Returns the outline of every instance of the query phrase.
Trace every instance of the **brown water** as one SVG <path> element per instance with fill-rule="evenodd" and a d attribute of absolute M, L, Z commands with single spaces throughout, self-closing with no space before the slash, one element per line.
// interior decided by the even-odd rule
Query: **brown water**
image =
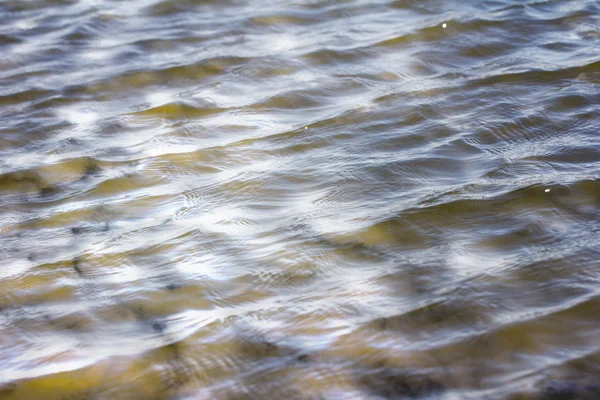
<path fill-rule="evenodd" d="M 264 399 L 600 399 L 600 3 L 595 0 L 378 0 L 197 1 L 1 0 L 0 11 L 0 399 Z"/>

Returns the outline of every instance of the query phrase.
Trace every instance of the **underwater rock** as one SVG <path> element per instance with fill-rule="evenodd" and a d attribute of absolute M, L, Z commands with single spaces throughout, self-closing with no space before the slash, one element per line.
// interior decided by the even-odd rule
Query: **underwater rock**
<path fill-rule="evenodd" d="M 80 179 L 81 180 L 85 180 L 91 176 L 98 175 L 101 170 L 101 169 L 95 162 L 90 159 L 89 159 L 87 164 Z"/>
<path fill-rule="evenodd" d="M 157 322 L 153 322 L 152 324 L 152 328 L 155 332 L 162 333 L 163 333 L 166 328 L 166 324 L 163 322 L 159 322 L 159 321 Z"/>
<path fill-rule="evenodd" d="M 83 275 L 83 272 L 80 267 L 81 259 L 80 257 L 75 257 L 72 261 L 73 268 L 80 276 Z"/>
<path fill-rule="evenodd" d="M 41 188 L 39 192 L 39 196 L 42 198 L 45 198 L 50 197 L 58 193 L 58 189 L 54 187 L 49 186 L 47 187 Z"/>
<path fill-rule="evenodd" d="M 358 377 L 359 386 L 364 390 L 372 394 L 389 399 L 419 399 L 441 394 L 444 390 L 444 386 L 435 380 L 423 374 L 416 374 L 405 369 L 395 368 L 378 368 L 376 372 L 370 372 Z"/>
<path fill-rule="evenodd" d="M 169 283 L 171 284 L 167 284 L 165 287 L 166 290 L 173 291 L 182 287 L 182 285 L 173 283 Z"/>
<path fill-rule="evenodd" d="M 539 400 L 596 400 L 600 399 L 600 384 L 578 383 L 556 381 L 552 381 L 545 385 L 542 393 L 539 398 Z"/>
<path fill-rule="evenodd" d="M 306 363 L 311 361 L 312 360 L 311 356 L 305 353 L 302 353 L 295 357 L 295 360 L 302 363 Z"/>
<path fill-rule="evenodd" d="M 105 222 L 101 227 L 93 226 L 86 226 L 84 225 L 71 227 L 70 230 L 73 235 L 78 235 L 85 232 L 106 232 L 110 230 L 110 226 L 108 222 Z"/>

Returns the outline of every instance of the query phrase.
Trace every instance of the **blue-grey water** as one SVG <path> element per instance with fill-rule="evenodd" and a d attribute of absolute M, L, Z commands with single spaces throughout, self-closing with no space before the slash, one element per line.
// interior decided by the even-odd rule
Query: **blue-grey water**
<path fill-rule="evenodd" d="M 0 400 L 283 399 L 598 400 L 600 396 L 600 4 L 598 0 L 247 0 L 0 0 Z"/>

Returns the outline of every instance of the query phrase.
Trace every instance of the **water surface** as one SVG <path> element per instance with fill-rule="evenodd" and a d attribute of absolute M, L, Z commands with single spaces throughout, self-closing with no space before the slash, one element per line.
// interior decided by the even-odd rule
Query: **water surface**
<path fill-rule="evenodd" d="M 4 399 L 448 399 L 600 399 L 600 144 L 600 4 L 595 0 L 378 0 L 192 1 L 4 0 L 0 2 L 0 397 Z"/>

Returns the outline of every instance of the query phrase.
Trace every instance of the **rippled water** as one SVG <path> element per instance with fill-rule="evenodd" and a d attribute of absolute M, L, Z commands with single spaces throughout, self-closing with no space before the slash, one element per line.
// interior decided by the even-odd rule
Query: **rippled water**
<path fill-rule="evenodd" d="M 2 0 L 0 8 L 0 399 L 11 399 L 596 399 L 600 398 L 600 105 L 600 3 L 595 0 L 378 0 L 195 1 L 191 0 Z"/>

